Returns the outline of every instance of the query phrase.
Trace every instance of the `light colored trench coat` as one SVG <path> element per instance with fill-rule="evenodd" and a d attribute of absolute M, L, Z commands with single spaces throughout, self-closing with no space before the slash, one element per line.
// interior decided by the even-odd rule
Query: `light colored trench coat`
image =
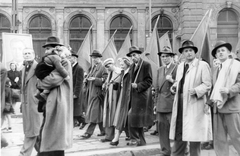
<path fill-rule="evenodd" d="M 194 59 L 187 72 L 186 71 L 185 82 L 183 88 L 183 119 L 182 140 L 185 141 L 197 142 L 206 141 L 212 140 L 212 133 L 211 114 L 210 114 L 204 113 L 204 108 L 206 105 L 206 93 L 210 90 L 211 86 L 211 76 L 210 69 L 209 65 L 205 62 Z M 175 140 L 176 128 L 177 113 L 178 107 L 179 89 L 180 81 L 182 79 L 184 67 L 184 63 L 182 63 L 178 66 L 176 80 L 174 84 L 177 88 L 178 93 L 176 93 L 174 100 L 173 106 L 171 123 L 170 130 L 170 139 Z M 190 95 L 188 90 L 194 88 L 196 92 L 196 95 Z M 197 72 L 196 79 L 194 80 L 196 71 Z M 198 65 L 199 62 L 199 67 Z M 210 113 L 210 109 L 209 112 Z"/>
<path fill-rule="evenodd" d="M 26 77 L 25 76 L 25 66 L 22 70 L 22 78 L 21 97 L 22 105 L 23 125 L 23 130 L 26 137 L 31 137 L 38 136 L 40 131 L 40 129 L 42 122 L 42 113 L 39 113 L 37 108 L 38 106 L 38 101 L 34 96 L 34 95 L 37 91 L 37 89 L 36 85 L 38 80 L 34 73 L 35 73 L 35 69 L 37 65 L 37 63 L 38 62 L 34 61 Z M 25 79 L 25 83 L 24 81 Z"/>
<path fill-rule="evenodd" d="M 103 127 L 108 127 L 113 126 L 113 123 L 115 116 L 117 106 L 117 102 L 120 94 L 118 93 L 121 93 L 117 90 L 115 90 L 114 91 L 113 86 L 114 83 L 111 83 L 108 87 L 104 100 L 103 118 Z M 109 72 L 108 77 L 105 83 L 105 85 L 111 81 L 112 79 L 116 83 L 119 83 L 119 87 L 120 87 L 121 75 L 121 69 L 116 67 L 115 68 L 112 74 L 112 78 L 110 80 L 110 74 Z"/>
<path fill-rule="evenodd" d="M 40 152 L 44 152 L 61 150 L 65 150 L 72 147 L 73 137 L 73 103 L 72 74 L 72 70 L 70 62 L 67 59 L 63 65 L 68 72 L 70 77 L 70 80 L 65 80 L 61 77 L 59 73 L 54 70 L 50 75 L 46 77 L 42 80 L 41 85 L 45 88 L 51 88 L 53 85 L 58 87 L 53 88 L 48 96 L 46 106 L 46 115 L 44 124 L 41 135 L 41 139 Z"/>

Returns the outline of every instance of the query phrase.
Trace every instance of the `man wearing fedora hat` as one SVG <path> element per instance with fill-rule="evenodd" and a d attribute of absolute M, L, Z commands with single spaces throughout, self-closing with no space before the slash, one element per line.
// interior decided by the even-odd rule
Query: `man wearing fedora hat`
<path fill-rule="evenodd" d="M 240 62 L 234 59 L 229 59 L 229 55 L 231 52 L 232 47 L 230 43 L 227 43 L 223 41 L 218 41 L 212 51 L 212 56 L 218 59 L 220 62 L 219 68 L 215 69 L 217 70 L 213 72 L 213 80 L 214 86 L 211 95 L 210 99 L 211 99 L 214 105 L 214 149 L 217 156 L 229 156 L 229 151 L 228 136 L 229 136 L 232 144 L 236 150 L 239 156 L 240 154 L 240 103 L 239 105 L 240 99 Z"/>
<path fill-rule="evenodd" d="M 79 65 L 77 59 L 78 59 L 78 55 L 73 51 L 71 51 L 71 56 L 68 58 L 71 63 L 72 67 L 73 85 L 73 96 L 74 114 L 73 112 L 74 118 L 74 126 L 81 125 L 80 128 L 81 129 L 83 129 L 85 126 L 86 125 L 85 120 L 83 113 L 84 112 L 85 112 L 84 108 L 84 104 L 82 100 L 83 93 L 83 86 L 84 72 L 83 68 Z M 76 125 L 75 123 L 76 121 Z"/>
<path fill-rule="evenodd" d="M 158 54 L 161 58 L 162 61 L 164 65 L 159 68 L 157 72 L 157 83 L 155 96 L 156 100 L 156 105 L 155 107 L 157 114 L 158 127 L 160 144 L 161 150 L 160 155 L 163 156 L 167 156 L 171 154 L 170 140 L 169 138 L 170 124 L 172 113 L 172 108 L 174 97 L 175 96 L 171 93 L 170 88 L 173 84 L 175 80 L 176 76 L 177 64 L 173 64 L 173 56 L 176 54 L 172 52 L 171 47 L 165 46 L 163 48 Z"/>
<path fill-rule="evenodd" d="M 85 119 L 87 123 L 90 123 L 86 131 L 81 137 L 85 139 L 86 139 L 90 138 L 94 131 L 97 123 L 99 126 L 100 131 L 101 133 L 97 135 L 100 136 L 106 135 L 103 126 L 103 109 L 104 97 L 103 93 L 102 86 L 105 81 L 107 74 L 106 70 L 102 63 L 101 59 L 102 55 L 101 54 L 98 50 L 94 50 L 90 56 L 93 64 L 91 69 L 84 81 L 86 85 L 88 90 L 87 97 L 88 104 Z"/>
<path fill-rule="evenodd" d="M 187 147 L 189 141 L 190 152 L 190 156 L 201 156 L 201 142 L 212 140 L 212 135 L 211 118 L 209 106 L 205 104 L 207 99 L 207 94 L 211 87 L 211 74 L 209 65 L 206 62 L 196 59 L 196 55 L 198 48 L 194 46 L 193 42 L 187 39 L 182 45 L 179 51 L 184 56 L 186 60 L 178 65 L 176 80 L 171 88 L 171 92 L 176 93 L 174 99 L 173 105 L 171 122 L 170 129 L 170 139 L 175 141 L 171 150 L 171 156 L 184 156 L 186 147 Z"/>
<path fill-rule="evenodd" d="M 58 38 L 53 36 L 47 38 L 46 44 L 42 47 L 44 47 L 46 51 L 50 51 L 55 50 L 57 46 L 61 47 L 59 52 L 61 52 L 61 63 L 69 75 L 70 79 L 65 79 L 61 76 L 57 70 L 54 70 L 41 81 L 38 82 L 40 86 L 47 88 L 52 88 L 48 96 L 45 104 L 45 108 L 43 114 L 44 118 L 40 133 L 41 142 L 40 147 L 40 151 L 39 156 L 53 156 L 51 155 L 65 156 L 64 151 L 72 146 L 73 140 L 73 100 L 72 94 L 73 96 L 72 90 L 73 92 L 72 83 L 72 69 L 71 64 L 67 58 L 71 53 L 66 47 L 61 46 Z"/>
<path fill-rule="evenodd" d="M 150 63 L 149 63 L 141 58 L 141 55 L 142 51 L 140 51 L 138 47 L 134 46 L 133 46 L 129 48 L 129 53 L 126 55 L 132 59 L 133 63 L 130 67 L 129 72 L 131 76 L 131 88 L 132 86 L 130 101 L 130 109 L 128 115 L 128 125 L 130 136 L 131 141 L 127 144 L 129 145 L 133 145 L 138 146 L 146 145 L 146 141 L 145 140 L 143 127 L 145 127 L 152 126 L 153 120 L 153 108 L 151 91 L 152 81 L 152 71 Z"/>

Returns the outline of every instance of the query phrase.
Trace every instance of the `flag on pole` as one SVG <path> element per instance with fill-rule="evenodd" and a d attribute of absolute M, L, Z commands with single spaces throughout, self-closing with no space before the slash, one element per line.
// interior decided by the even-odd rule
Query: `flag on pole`
<path fill-rule="evenodd" d="M 158 17 L 155 24 L 152 34 L 150 38 L 149 42 L 145 51 L 145 54 L 147 54 L 146 56 L 151 60 L 158 66 L 160 65 L 158 54 L 159 48 L 159 39 L 157 30 L 157 26 L 159 18 L 159 15 Z"/>
<path fill-rule="evenodd" d="M 155 89 L 157 86 L 157 71 L 159 67 L 159 66 L 154 63 L 151 59 L 150 59 L 145 55 L 149 55 L 144 53 L 142 55 L 142 59 L 150 63 L 152 71 L 152 81 L 153 79 L 152 84 L 154 87 Z"/>
<path fill-rule="evenodd" d="M 114 33 L 115 34 L 113 34 L 104 50 L 102 53 L 102 59 L 103 61 L 107 59 L 107 58 L 111 58 L 115 59 L 117 55 L 117 52 L 116 47 L 114 41 L 114 36 L 117 31 L 116 29 Z"/>
<path fill-rule="evenodd" d="M 190 39 L 198 49 L 197 57 L 198 57 L 207 62 L 208 62 L 210 66 L 212 61 L 210 46 L 212 44 L 208 43 L 210 42 L 209 37 L 209 23 L 211 19 L 212 9 L 210 10 L 208 10 L 202 19 L 200 23 L 194 33 Z"/>
<path fill-rule="evenodd" d="M 90 69 L 91 63 L 90 56 L 92 48 L 91 35 L 91 33 L 92 25 L 89 29 L 89 30 L 80 48 L 79 49 L 77 55 L 78 53 L 78 63 L 84 70 L 84 71 L 88 73 L 89 67 Z"/>
<path fill-rule="evenodd" d="M 130 34 L 132 27 L 131 25 L 131 28 L 130 28 L 128 33 L 123 43 L 121 48 L 118 53 L 115 60 L 116 66 L 120 67 L 118 66 L 120 66 L 119 63 L 118 59 L 123 57 L 126 56 L 126 55 L 129 51 L 130 46 L 131 48 Z"/>
<path fill-rule="evenodd" d="M 172 51 L 172 47 L 170 41 L 168 33 L 168 30 L 166 33 L 159 38 L 159 41 L 160 51 L 163 50 L 163 47 L 166 46 L 170 47 L 171 52 Z"/>

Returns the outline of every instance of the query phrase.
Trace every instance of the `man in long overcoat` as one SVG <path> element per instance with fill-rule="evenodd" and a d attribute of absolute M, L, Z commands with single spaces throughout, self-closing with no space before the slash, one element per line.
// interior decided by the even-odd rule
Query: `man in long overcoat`
<path fill-rule="evenodd" d="M 101 142 L 111 142 L 114 137 L 114 133 L 115 129 L 113 125 L 114 119 L 116 113 L 118 98 L 119 100 L 120 91 L 120 87 L 117 86 L 120 84 L 121 78 L 121 69 L 115 66 L 114 64 L 114 60 L 113 58 L 109 58 L 105 60 L 103 64 L 104 66 L 108 71 L 108 76 L 104 84 L 103 83 L 103 88 L 105 91 L 104 103 L 103 116 L 103 126 L 105 129 L 105 131 L 106 135 L 104 139 L 101 139 Z"/>
<path fill-rule="evenodd" d="M 240 156 L 240 93 L 240 62 L 234 59 L 229 59 L 229 55 L 231 51 L 232 47 L 230 43 L 227 43 L 223 41 L 218 41 L 212 51 L 212 56 L 217 58 L 220 62 L 219 68 L 213 73 L 213 79 L 214 87 L 210 98 L 214 104 L 214 149 L 217 156 L 229 156 L 229 151 L 228 136 L 230 137 L 231 143 L 234 147 Z"/>
<path fill-rule="evenodd" d="M 40 152 L 38 156 L 50 156 L 54 155 L 61 156 L 65 156 L 64 151 L 67 149 L 72 147 L 73 139 L 73 106 L 72 71 L 71 63 L 69 61 L 66 57 L 70 56 L 71 52 L 65 47 L 62 47 L 62 59 L 61 63 L 68 73 L 71 79 L 64 79 L 55 69 L 47 76 L 42 80 L 37 83 L 44 88 L 52 88 L 47 98 L 44 113 L 44 118 L 40 136 L 41 136 Z M 59 38 L 55 37 L 56 36 L 52 36 L 47 39 L 46 43 L 43 47 L 47 50 L 53 50 L 56 46 L 63 45 L 59 43 Z"/>
<path fill-rule="evenodd" d="M 158 125 L 159 137 L 160 144 L 161 150 L 160 155 L 162 156 L 166 156 L 171 154 L 170 139 L 169 140 L 170 125 L 172 113 L 172 109 L 174 97 L 174 95 L 170 90 L 170 89 L 174 82 L 176 78 L 176 76 L 177 64 L 173 64 L 173 56 L 175 55 L 170 48 L 171 47 L 165 46 L 158 54 L 161 58 L 161 59 L 164 64 L 164 66 L 162 66 L 158 69 L 157 74 L 157 85 L 155 94 L 156 98 L 156 108 Z"/>
<path fill-rule="evenodd" d="M 39 149 L 36 145 L 37 141 L 37 137 L 39 136 L 41 124 L 42 124 L 42 114 L 38 112 L 37 108 L 38 106 L 38 101 L 34 96 L 35 91 L 36 92 L 37 88 L 36 86 L 37 82 L 37 78 L 35 75 L 35 69 L 37 65 L 37 63 L 34 59 L 35 55 L 34 50 L 28 48 L 23 50 L 24 66 L 22 70 L 22 77 L 21 98 L 22 102 L 21 107 L 22 107 L 23 125 L 23 130 L 25 135 L 24 140 L 23 146 L 20 152 L 20 156 L 30 156 L 32 152 L 34 146 L 37 151 L 39 151 Z"/>
<path fill-rule="evenodd" d="M 90 138 L 93 133 L 97 123 L 98 124 L 101 132 L 100 136 L 101 135 L 106 133 L 105 132 L 103 128 L 103 109 L 104 97 L 103 93 L 102 86 L 105 81 L 107 74 L 106 70 L 102 63 L 101 58 L 102 56 L 98 50 L 94 50 L 92 54 L 90 55 L 92 59 L 93 65 L 93 66 L 91 70 L 87 76 L 86 80 L 88 91 L 87 95 L 88 103 L 86 114 L 86 118 L 85 119 L 87 123 L 90 123 L 86 131 L 81 137 L 86 138 L 84 139 Z"/>
<path fill-rule="evenodd" d="M 196 55 L 198 48 L 194 46 L 192 41 L 186 40 L 188 41 L 183 42 L 182 47 L 178 50 L 185 57 L 186 61 L 179 64 L 176 77 L 176 81 L 172 87 L 172 92 L 174 87 L 176 88 L 176 92 L 173 105 L 172 116 L 170 130 L 170 139 L 174 140 L 174 144 L 172 148 L 172 156 L 184 156 L 185 150 L 187 146 L 187 142 L 190 142 L 190 156 L 201 156 L 201 147 L 200 149 L 201 142 L 212 140 L 212 131 L 211 116 L 209 107 L 206 103 L 207 98 L 207 94 L 211 87 L 211 74 L 209 65 L 206 62 L 196 59 Z"/>
<path fill-rule="evenodd" d="M 83 113 L 84 112 L 83 108 L 83 104 L 81 98 L 84 98 L 82 97 L 81 97 L 83 89 L 84 69 L 83 71 L 83 69 L 78 63 L 77 61 L 78 55 L 73 52 L 70 58 L 71 59 L 69 59 L 72 65 L 73 84 L 73 101 L 74 109 L 74 120 L 79 123 L 79 125 L 85 126 L 85 119 Z"/>
<path fill-rule="evenodd" d="M 132 46 L 129 50 L 128 57 L 131 57 L 133 63 L 130 67 L 129 72 L 132 76 L 132 81 L 131 79 L 132 85 L 131 98 L 130 105 L 130 109 L 128 115 L 128 125 L 130 136 L 131 141 L 127 144 L 130 145 L 135 145 L 139 146 L 146 145 L 143 128 L 152 125 L 153 121 L 153 108 L 151 91 L 152 79 L 152 74 L 151 65 L 147 62 L 143 60 L 142 59 L 140 55 L 142 53 L 137 46 Z"/>

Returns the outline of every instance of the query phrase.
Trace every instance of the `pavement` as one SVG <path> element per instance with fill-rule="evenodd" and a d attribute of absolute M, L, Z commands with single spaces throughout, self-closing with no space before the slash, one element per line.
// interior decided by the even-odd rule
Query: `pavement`
<path fill-rule="evenodd" d="M 105 137 L 103 136 L 99 137 L 96 135 L 100 133 L 98 126 L 95 130 L 91 138 L 83 140 L 78 136 L 83 135 L 88 125 L 86 125 L 84 129 L 80 130 L 78 126 L 73 129 L 73 147 L 65 151 L 65 156 L 160 156 L 160 147 L 158 135 L 157 137 L 149 134 L 155 130 L 155 126 L 153 127 L 147 132 L 145 134 L 147 145 L 145 146 L 134 147 L 126 145 L 127 141 L 125 141 L 125 133 L 121 134 L 118 146 L 110 146 L 108 142 L 103 143 L 99 140 Z M 16 112 L 16 114 L 12 116 L 12 132 L 1 132 L 2 136 L 6 138 L 9 144 L 7 147 L 1 149 L 1 156 L 18 156 L 22 146 L 24 137 L 23 130 L 22 120 L 22 116 L 20 112 Z M 202 150 L 202 156 L 215 156 L 214 150 Z M 232 146 L 230 146 L 230 156 L 237 156 L 236 152 Z M 37 153 L 34 149 L 31 156 L 36 156 Z M 4 122 L 3 127 L 8 125 Z"/>

